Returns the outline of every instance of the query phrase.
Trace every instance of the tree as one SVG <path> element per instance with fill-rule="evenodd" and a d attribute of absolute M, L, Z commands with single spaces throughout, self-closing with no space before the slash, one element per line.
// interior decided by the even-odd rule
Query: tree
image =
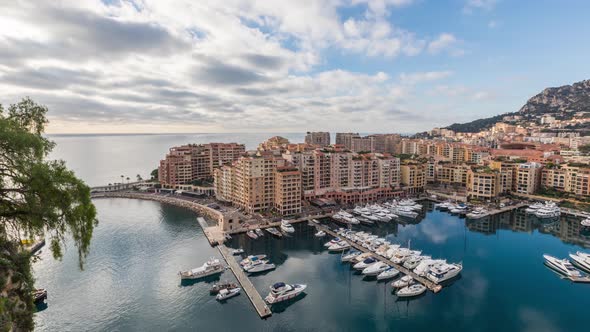
<path fill-rule="evenodd" d="M 34 309 L 31 292 L 34 287 L 30 264 L 31 256 L 21 245 L 21 239 L 32 239 L 38 236 L 46 236 L 51 251 L 55 259 L 60 259 L 63 254 L 62 250 L 66 237 L 71 237 L 78 252 L 80 269 L 88 253 L 93 230 L 97 224 L 95 208 L 90 199 L 90 189 L 67 168 L 64 161 L 49 161 L 45 160 L 55 144 L 43 136 L 45 126 L 48 122 L 46 118 L 47 108 L 26 98 L 17 104 L 12 105 L 5 111 L 0 104 L 0 290 L 9 296 L 0 297 L 0 327 L 4 327 L 8 330 L 33 330 L 32 314 Z"/>
<path fill-rule="evenodd" d="M 140 174 L 137 174 L 136 177 L 137 181 L 139 182 L 143 180 Z"/>
<path fill-rule="evenodd" d="M 152 180 L 156 180 L 157 182 L 158 178 L 158 170 L 157 168 L 155 169 L 150 173 L 151 177 Z"/>
<path fill-rule="evenodd" d="M 129 184 L 130 178 L 128 177 L 126 177 L 127 184 Z"/>

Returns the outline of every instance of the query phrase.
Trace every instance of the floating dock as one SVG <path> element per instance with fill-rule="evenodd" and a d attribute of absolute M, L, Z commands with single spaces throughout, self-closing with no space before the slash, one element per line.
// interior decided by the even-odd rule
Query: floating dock
<path fill-rule="evenodd" d="M 489 209 L 487 213 L 483 214 L 481 218 L 498 214 L 511 211 L 514 210 L 530 205 L 529 203 L 518 203 L 520 204 L 506 206 L 502 208 L 490 210 Z"/>
<path fill-rule="evenodd" d="M 411 276 L 415 280 L 419 282 L 435 293 L 439 292 L 443 287 L 425 278 L 418 275 L 412 271 L 406 268 L 401 265 L 394 263 L 388 259 L 378 255 L 359 245 L 345 238 L 340 238 L 347 242 L 353 247 L 358 250 L 362 252 L 368 253 L 372 253 L 375 258 L 395 268 L 402 273 Z M 340 236 L 327 227 L 323 225 L 317 225 L 318 228 L 329 234 L 334 237 L 338 237 Z"/>
<path fill-rule="evenodd" d="M 260 294 L 256 289 L 248 277 L 229 250 L 224 244 L 219 244 L 217 247 L 223 257 L 239 283 L 242 289 L 245 293 L 261 318 L 265 318 L 273 315 L 269 307 L 268 307 Z"/>

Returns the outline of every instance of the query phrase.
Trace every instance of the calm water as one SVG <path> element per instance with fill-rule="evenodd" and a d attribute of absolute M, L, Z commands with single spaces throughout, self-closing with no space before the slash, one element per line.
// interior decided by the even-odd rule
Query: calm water
<path fill-rule="evenodd" d="M 276 281 L 308 283 L 307 295 L 295 301 L 273 308 L 275 314 L 267 320 L 260 320 L 244 293 L 220 305 L 207 292 L 215 279 L 182 286 L 176 274 L 178 270 L 198 266 L 210 257 L 219 255 L 216 249 L 209 247 L 192 212 L 154 202 L 120 199 L 96 199 L 100 223 L 95 233 L 85 271 L 78 271 L 75 250 L 68 250 L 62 262 L 54 261 L 46 249 L 42 253 L 43 260 L 35 264 L 37 285 L 49 289 L 48 306 L 36 315 L 37 329 L 44 331 L 161 331 L 165 330 L 186 331 L 516 331 L 587 331 L 590 285 L 573 283 L 563 280 L 543 265 L 541 255 L 546 252 L 563 258 L 570 252 L 582 249 L 581 243 L 590 244 L 590 238 L 579 235 L 577 220 L 564 218 L 558 222 L 544 224 L 516 212 L 472 223 L 440 211 L 427 211 L 419 224 L 400 225 L 392 224 L 372 228 L 373 232 L 387 236 L 391 241 L 405 244 L 410 238 L 412 247 L 434 256 L 465 263 L 461 278 L 436 295 L 429 292 L 424 296 L 410 301 L 398 301 L 387 284 L 365 279 L 340 262 L 339 255 L 326 253 L 320 240 L 313 237 L 313 229 L 304 224 L 298 225 L 296 236 L 276 240 L 268 236 L 255 241 L 243 236 L 235 237 L 229 245 L 243 248 L 250 254 L 267 253 L 278 266 L 276 270 L 251 278 L 258 290 L 266 294 L 269 285 Z M 220 278 L 233 280 L 232 272 L 226 271 Z"/>
<path fill-rule="evenodd" d="M 268 133 L 256 134 L 252 133 L 232 134 L 224 134 L 173 134 L 151 135 L 49 135 L 50 139 L 57 143 L 56 147 L 50 157 L 56 159 L 62 159 L 66 161 L 69 168 L 75 171 L 78 176 L 91 186 L 105 185 L 109 183 L 121 182 L 121 174 L 135 181 L 137 173 L 145 178 L 149 177 L 150 172 L 158 166 L 159 162 L 172 146 L 194 143 L 199 144 L 213 142 L 238 142 L 246 145 L 246 149 L 255 149 L 259 143 L 275 135 L 283 136 L 293 142 L 303 142 L 305 133 L 284 133 L 278 134 Z"/>

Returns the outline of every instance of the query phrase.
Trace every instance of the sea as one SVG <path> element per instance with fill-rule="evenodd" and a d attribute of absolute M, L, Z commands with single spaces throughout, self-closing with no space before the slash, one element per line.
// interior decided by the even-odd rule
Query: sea
<path fill-rule="evenodd" d="M 266 319 L 260 319 L 244 293 L 221 303 L 209 294 L 209 288 L 219 280 L 236 281 L 229 269 L 219 276 L 188 284 L 180 282 L 178 271 L 197 267 L 212 257 L 221 258 L 217 249 L 210 247 L 193 213 L 184 209 L 151 201 L 103 198 L 94 200 L 98 213 L 99 226 L 94 231 L 89 255 L 83 270 L 79 269 L 76 250 L 70 240 L 62 260 L 55 260 L 46 246 L 34 266 L 36 287 L 48 289 L 48 299 L 35 315 L 36 330 L 47 331 L 454 331 L 588 331 L 588 309 L 590 305 L 590 284 L 574 283 L 564 279 L 543 264 L 544 253 L 563 258 L 575 251 L 590 252 L 590 235 L 580 228 L 579 218 L 563 216 L 558 220 L 540 220 L 519 210 L 474 221 L 434 209 L 433 203 L 426 201 L 419 219 L 357 227 L 434 257 L 464 264 L 462 273 L 439 293 L 426 292 L 423 296 L 407 300 L 396 297 L 389 283 L 364 277 L 340 260 L 340 255 L 327 252 L 323 245 L 327 239 L 314 238 L 315 229 L 305 223 L 296 225 L 295 235 L 278 239 L 269 235 L 253 240 L 243 235 L 234 236 L 228 245 L 233 248 L 243 248 L 247 254 L 266 254 L 277 267 L 274 271 L 250 277 L 254 285 L 264 297 L 274 282 L 303 283 L 308 285 L 306 292 L 296 299 L 272 307 L 273 315 Z M 244 142 L 249 150 L 273 134 L 213 134 L 188 135 L 120 135 L 50 136 L 58 144 L 52 156 L 62 159 L 92 186 L 115 181 L 122 175 L 148 174 L 171 145 L 213 141 Z M 283 135 L 295 141 L 302 140 L 303 135 Z"/>

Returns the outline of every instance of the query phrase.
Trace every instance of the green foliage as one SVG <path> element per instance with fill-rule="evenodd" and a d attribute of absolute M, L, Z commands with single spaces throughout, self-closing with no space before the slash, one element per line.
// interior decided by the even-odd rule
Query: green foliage
<path fill-rule="evenodd" d="M 505 113 L 507 114 L 502 114 L 495 116 L 489 118 L 479 119 L 466 123 L 461 124 L 459 123 L 455 123 L 445 128 L 452 130 L 456 132 L 479 132 L 483 130 L 491 128 L 496 122 L 501 122 L 504 116 L 508 116 L 518 114 L 516 113 Z"/>
<path fill-rule="evenodd" d="M 46 116 L 47 108 L 37 104 L 27 97 L 17 104 L 10 106 L 5 113 L 0 105 L 0 237 L 3 242 L 14 241 L 14 236 L 29 238 L 46 235 L 53 255 L 57 259 L 62 258 L 64 242 L 67 236 L 71 236 L 79 255 L 79 264 L 81 269 L 88 251 L 93 230 L 97 224 L 95 208 L 90 199 L 90 189 L 69 170 L 63 161 L 49 161 L 45 160 L 55 144 L 42 136 L 47 121 Z M 8 260 L 13 268 L 30 273 L 30 265 L 25 266 L 22 262 L 13 260 L 14 254 L 2 258 Z M 30 283 L 24 278 L 24 283 Z M 32 289 L 32 282 L 28 287 Z"/>
<path fill-rule="evenodd" d="M 157 182 L 158 178 L 158 170 L 157 168 L 153 170 L 150 174 L 152 180 L 156 180 Z"/>
<path fill-rule="evenodd" d="M 584 155 L 589 155 L 590 153 L 590 144 L 586 144 L 588 145 L 579 146 L 578 148 L 578 152 L 579 151 Z"/>

